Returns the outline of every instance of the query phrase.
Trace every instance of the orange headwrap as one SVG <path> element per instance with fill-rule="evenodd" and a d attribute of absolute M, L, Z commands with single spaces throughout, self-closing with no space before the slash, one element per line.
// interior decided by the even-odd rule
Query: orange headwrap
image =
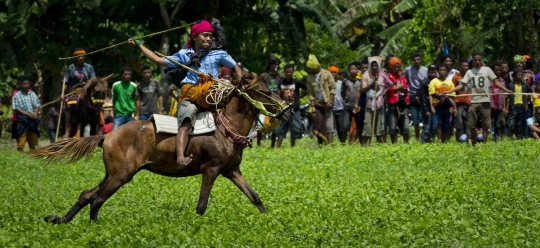
<path fill-rule="evenodd" d="M 388 63 L 389 63 L 390 68 L 394 67 L 397 64 L 401 66 L 402 65 L 402 61 L 398 58 L 396 57 L 392 57 Z"/>
<path fill-rule="evenodd" d="M 333 65 L 329 67 L 328 71 L 332 72 L 333 73 L 339 73 L 339 68 L 337 66 Z"/>
<path fill-rule="evenodd" d="M 530 56 L 528 55 L 523 55 L 523 58 L 526 60 L 530 59 Z"/>
<path fill-rule="evenodd" d="M 74 55 L 82 55 L 86 54 L 86 51 L 82 49 L 78 49 L 80 50 L 75 50 L 73 54 Z"/>

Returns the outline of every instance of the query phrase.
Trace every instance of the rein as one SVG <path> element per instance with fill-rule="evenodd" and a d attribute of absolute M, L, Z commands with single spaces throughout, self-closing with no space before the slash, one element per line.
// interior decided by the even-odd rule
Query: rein
<path fill-rule="evenodd" d="M 216 115 L 218 122 L 222 123 L 225 128 L 229 133 L 232 137 L 235 142 L 244 147 L 248 146 L 252 149 L 252 144 L 251 140 L 248 136 L 244 136 L 240 134 L 236 130 L 228 119 L 221 110 L 219 112 L 217 116 Z"/>

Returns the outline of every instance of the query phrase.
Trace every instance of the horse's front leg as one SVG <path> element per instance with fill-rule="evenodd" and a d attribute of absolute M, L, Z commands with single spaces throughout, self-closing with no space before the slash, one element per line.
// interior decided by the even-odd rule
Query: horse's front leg
<path fill-rule="evenodd" d="M 209 168 L 203 169 L 202 174 L 202 181 L 199 200 L 197 205 L 196 212 L 197 214 L 202 215 L 205 213 L 207 206 L 211 190 L 216 179 L 219 173 L 216 167 L 211 167 L 213 168 Z"/>
<path fill-rule="evenodd" d="M 242 174 L 239 169 L 235 169 L 231 171 L 223 174 L 224 176 L 232 181 L 250 200 L 259 210 L 261 213 L 265 213 L 266 209 L 263 204 L 257 193 L 250 186 L 242 175 Z"/>

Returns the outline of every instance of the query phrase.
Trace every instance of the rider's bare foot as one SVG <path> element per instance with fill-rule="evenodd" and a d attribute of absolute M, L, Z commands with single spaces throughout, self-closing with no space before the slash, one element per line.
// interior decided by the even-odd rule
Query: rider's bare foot
<path fill-rule="evenodd" d="M 187 157 L 181 157 L 177 159 L 177 164 L 178 168 L 181 168 L 187 166 L 193 159 L 193 154 L 191 154 Z"/>
<path fill-rule="evenodd" d="M 69 137 L 69 133 L 68 135 L 67 133 L 63 135 L 62 139 L 68 139 Z"/>

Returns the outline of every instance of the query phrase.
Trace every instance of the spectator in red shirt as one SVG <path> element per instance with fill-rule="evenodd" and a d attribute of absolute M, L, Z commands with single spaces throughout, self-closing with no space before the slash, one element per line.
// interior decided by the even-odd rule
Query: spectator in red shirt
<path fill-rule="evenodd" d="M 388 132 L 393 143 L 397 143 L 397 137 L 396 128 L 398 128 L 403 136 L 404 143 L 408 143 L 409 137 L 409 130 L 410 110 L 407 108 L 410 102 L 407 81 L 405 77 L 401 72 L 402 61 L 397 57 L 393 57 L 388 61 L 389 71 L 387 75 L 389 79 L 393 84 L 393 87 L 390 87 L 386 93 L 388 110 Z"/>
<path fill-rule="evenodd" d="M 103 130 L 104 134 L 108 134 L 109 133 L 113 130 L 114 124 L 114 120 L 112 116 L 107 116 L 105 119 L 105 125 L 103 126 Z"/>

